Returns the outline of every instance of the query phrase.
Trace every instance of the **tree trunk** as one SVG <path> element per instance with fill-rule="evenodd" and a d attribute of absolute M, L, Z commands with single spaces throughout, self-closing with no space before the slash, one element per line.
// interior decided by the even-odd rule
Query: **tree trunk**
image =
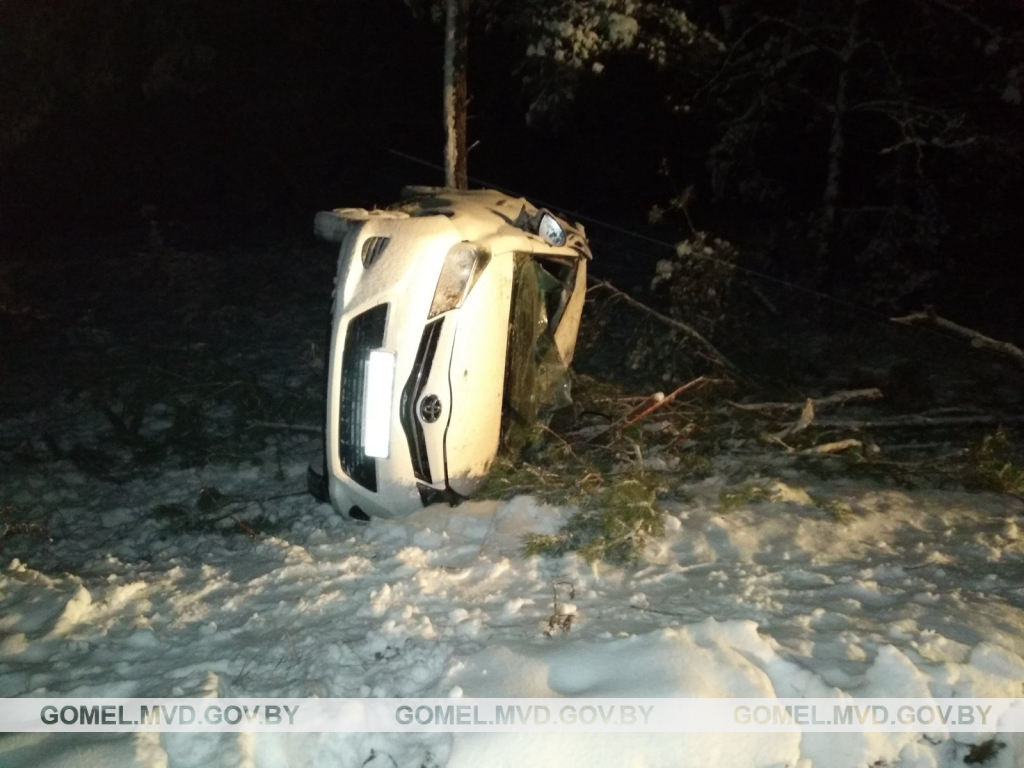
<path fill-rule="evenodd" d="M 840 52 L 841 66 L 832 107 L 833 116 L 828 157 L 827 178 L 823 197 L 822 222 L 818 247 L 819 268 L 825 270 L 830 284 L 837 278 L 838 265 L 833 263 L 834 258 L 831 249 L 836 222 L 836 216 L 840 195 L 841 176 L 845 147 L 844 125 L 848 106 L 848 98 L 847 94 L 851 60 L 857 46 L 859 21 L 859 4 L 855 4 L 851 12 L 846 43 Z"/>
<path fill-rule="evenodd" d="M 446 0 L 446 28 L 444 66 L 444 117 L 446 138 L 445 153 L 445 182 L 448 187 L 459 189 L 468 189 L 466 126 L 467 78 L 466 70 L 468 46 L 468 0 Z"/>

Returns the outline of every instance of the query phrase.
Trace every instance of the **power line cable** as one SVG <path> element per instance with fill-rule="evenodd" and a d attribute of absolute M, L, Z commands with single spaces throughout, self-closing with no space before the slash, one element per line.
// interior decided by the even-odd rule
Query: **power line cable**
<path fill-rule="evenodd" d="M 768 282 L 824 300 L 882 322 L 891 330 L 896 331 L 889 315 L 865 306 L 755 270 L 705 254 L 692 253 L 688 256 L 719 264 Z M 646 235 L 548 201 L 537 198 L 474 176 L 468 176 L 470 182 L 518 197 L 525 197 L 542 206 L 556 210 L 585 222 L 599 226 L 613 232 L 668 249 L 676 253 L 676 244 Z M 439 171 L 444 171 L 442 166 L 398 150 L 390 149 L 389 153 L 410 162 Z M 944 339 L 963 347 L 963 340 L 930 328 L 916 326 L 913 331 Z M 633 253 L 644 254 L 635 249 Z"/>

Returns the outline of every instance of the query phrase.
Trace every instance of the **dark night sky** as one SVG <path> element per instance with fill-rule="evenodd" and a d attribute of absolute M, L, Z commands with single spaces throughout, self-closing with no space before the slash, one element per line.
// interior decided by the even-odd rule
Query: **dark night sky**
<path fill-rule="evenodd" d="M 144 231 L 143 206 L 162 223 L 180 222 L 192 246 L 240 242 L 246 232 L 307 233 L 315 210 L 343 205 L 387 205 L 405 183 L 440 183 L 442 174 L 391 154 L 392 149 L 439 164 L 443 145 L 441 110 L 442 29 L 397 0 L 248 0 L 107 3 L 79 0 L 59 5 L 31 0 L 0 0 L 0 51 L 9 73 L 0 89 L 10 126 L 25 126 L 16 142 L 1 143 L 0 215 L 5 235 L 20 238 Z M 666 109 L 666 95 L 690 87 L 680 81 L 708 76 L 679 67 L 662 74 L 627 56 L 605 60 L 603 75 L 582 77 L 572 107 L 549 125 L 527 125 L 529 97 L 523 78 L 524 40 L 499 29 L 486 32 L 478 18 L 471 32 L 469 130 L 471 176 L 628 227 L 645 228 L 647 211 L 694 183 L 696 225 L 761 251 L 767 268 L 785 276 L 812 279 L 812 248 L 785 239 L 819 213 L 829 135 L 827 113 L 799 100 L 783 101 L 747 148 L 759 167 L 734 166 L 758 186 L 766 177 L 785 186 L 783 198 L 712 200 L 709 166 L 712 149 L 744 103 L 726 90 L 683 119 Z M 1012 108 L 992 98 L 979 109 L 972 91 L 974 77 L 998 83 L 1014 54 L 981 55 L 985 43 L 955 15 L 920 17 L 942 21 L 910 42 L 901 30 L 909 22 L 884 3 L 866 5 L 880 51 L 909 63 L 901 74 L 924 86 L 917 96 L 954 113 L 962 106 L 993 132 L 992 153 L 935 173 L 932 187 L 894 186 L 885 174 L 905 174 L 893 156 L 878 153 L 892 125 L 863 111 L 849 117 L 842 205 L 852 206 L 897 203 L 948 228 L 937 257 L 920 254 L 930 232 L 906 228 L 885 234 L 891 247 L 875 260 L 906 260 L 905 274 L 945 268 L 947 295 L 971 284 L 970 297 L 985 307 L 1017 268 L 1014 246 L 1022 235 L 1019 213 L 1011 202 L 1024 193 L 1019 127 L 1013 130 Z M 753 88 L 831 93 L 833 73 L 813 68 Z M 828 13 L 814 4 L 779 1 L 773 9 L 831 35 Z M 836 235 L 850 265 L 864 252 L 863 234 L 840 228 Z M 879 64 L 866 53 L 858 63 L 862 101 L 867 98 Z M 1012 30 L 1020 11 L 996 2 L 990 22 Z M 685 234 L 685 223 L 677 220 L 647 232 L 669 240 Z M 867 283 L 858 266 L 839 280 Z M 657 172 L 667 156 L 672 178 Z M 1003 35 L 1003 50 L 1021 40 Z M 912 294 L 917 305 L 930 296 Z"/>
<path fill-rule="evenodd" d="M 439 164 L 443 142 L 441 115 L 442 29 L 414 15 L 400 1 L 296 3 L 258 0 L 246 3 L 219 3 L 194 13 L 189 33 L 217 53 L 210 65 L 183 83 L 152 87 L 151 55 L 140 33 L 138 49 L 120 40 L 112 52 L 118 85 L 83 98 L 81 83 L 57 83 L 58 107 L 9 161 L 3 197 L 6 222 L 12 231 L 46 232 L 52 210 L 61 209 L 64 226 L 91 232 L 139 225 L 142 205 L 156 206 L 158 217 L 207 223 L 242 217 L 290 225 L 324 206 L 386 204 L 404 183 L 440 183 L 440 173 L 393 156 L 393 149 Z M 520 81 L 511 73 L 522 51 L 494 37 L 482 37 L 471 42 L 470 142 L 479 142 L 470 156 L 470 174 L 574 207 L 607 212 L 623 206 L 635 218 L 668 190 L 649 187 L 659 159 L 657 143 L 635 139 L 639 130 L 651 131 L 650 117 L 623 104 L 582 94 L 579 107 L 558 130 L 530 130 L 525 119 L 527 104 Z M 614 94 L 641 103 L 634 81 L 628 94 Z M 71 45 L 89 48 L 85 30 Z"/>

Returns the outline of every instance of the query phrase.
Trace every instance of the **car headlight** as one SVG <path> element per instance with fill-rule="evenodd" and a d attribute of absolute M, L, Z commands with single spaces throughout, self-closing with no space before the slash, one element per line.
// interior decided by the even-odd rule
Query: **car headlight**
<path fill-rule="evenodd" d="M 558 221 L 549 212 L 543 211 L 538 224 L 538 233 L 548 244 L 556 246 L 564 246 L 567 240 L 567 233 Z"/>
<path fill-rule="evenodd" d="M 372 350 L 366 362 L 366 384 L 363 417 L 362 441 L 365 455 L 377 458 L 388 458 L 390 449 L 391 410 L 395 371 L 395 354 L 382 350 Z"/>
<path fill-rule="evenodd" d="M 489 253 L 468 241 L 456 245 L 448 252 L 440 274 L 428 317 L 429 319 L 460 306 L 489 260 Z"/>

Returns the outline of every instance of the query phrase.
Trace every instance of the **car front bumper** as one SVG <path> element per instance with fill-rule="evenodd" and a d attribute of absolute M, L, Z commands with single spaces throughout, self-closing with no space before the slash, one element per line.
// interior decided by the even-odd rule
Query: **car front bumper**
<path fill-rule="evenodd" d="M 458 322 L 458 309 L 427 322 L 435 285 L 446 254 L 457 238 L 445 219 L 436 217 L 417 221 L 419 232 L 409 233 L 409 222 L 404 222 L 401 237 L 394 236 L 378 262 L 367 268 L 358 260 L 362 245 L 369 237 L 388 237 L 389 222 L 369 222 L 342 245 L 332 320 L 331 346 L 328 367 L 326 434 L 327 480 L 331 502 L 340 512 L 353 516 L 402 517 L 423 506 L 424 497 L 434 499 L 446 492 L 444 436 L 451 409 L 451 389 L 448 377 L 451 351 Z M 426 395 L 433 395 L 438 416 L 431 422 L 419 414 L 419 404 Z M 378 361 L 376 371 L 368 362 L 377 352 Z M 375 445 L 367 455 L 367 438 Z M 390 362 L 391 370 L 382 370 L 383 362 Z M 385 385 L 390 393 L 379 391 Z"/>

